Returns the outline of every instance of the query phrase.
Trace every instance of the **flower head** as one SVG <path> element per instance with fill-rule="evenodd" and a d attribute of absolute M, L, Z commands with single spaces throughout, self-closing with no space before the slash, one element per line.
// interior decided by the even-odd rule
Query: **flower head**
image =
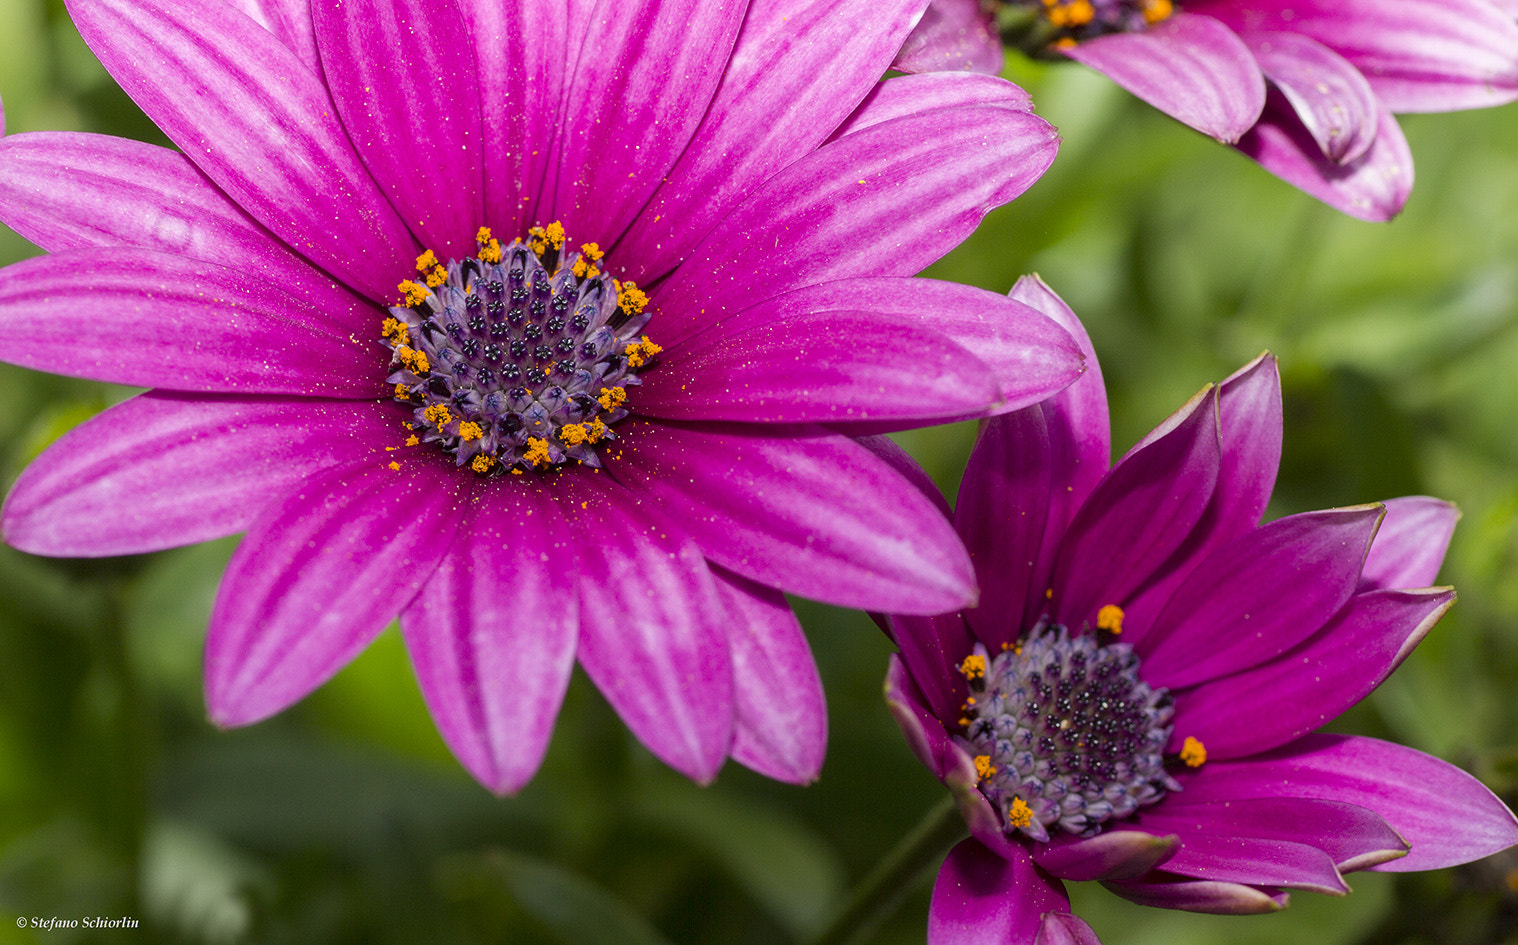
<path fill-rule="evenodd" d="M 1048 401 L 987 422 L 969 461 L 953 519 L 973 557 L 983 593 L 978 607 L 946 617 L 890 617 L 886 623 L 899 648 L 887 681 L 888 700 L 914 751 L 953 792 L 973 835 L 953 849 L 937 880 L 930 919 L 929 943 L 1044 941 L 1039 931 L 1094 942 L 1083 922 L 1071 916 L 1061 880 L 1100 880 L 1119 895 L 1147 905 L 1230 914 L 1276 910 L 1286 905 L 1286 888 L 1347 893 L 1342 874 L 1355 869 L 1419 870 L 1466 862 L 1518 843 L 1518 821 L 1470 775 L 1420 752 L 1374 739 L 1313 733 L 1384 680 L 1455 600 L 1450 588 L 1431 587 L 1457 517 L 1449 504 L 1421 496 L 1260 521 L 1274 484 L 1281 443 L 1281 408 L 1275 359 L 1265 354 L 1216 387 L 1207 387 L 1108 469 L 1107 408 L 1099 371 L 1088 349 L 1089 374 Z M 1082 333 L 1068 309 L 1041 283 L 1028 278 L 1012 293 Z"/>
<path fill-rule="evenodd" d="M 1389 219 L 1402 209 L 1413 184 L 1412 157 L 1392 112 L 1442 112 L 1494 106 L 1518 99 L 1518 23 L 1495 0 L 1354 0 L 1347 2 L 1264 0 L 991 0 L 934 0 L 895 65 L 902 70 L 965 69 L 993 73 L 1001 69 L 1001 39 L 1039 55 L 1064 56 L 1087 64 L 1170 116 L 1237 148 L 1286 181 L 1347 214 L 1376 222 Z"/>
<path fill-rule="evenodd" d="M 408 0 L 312 4 L 93 0 L 71 4 L 77 27 L 108 69 L 181 151 L 95 135 L 36 132 L 0 141 L 0 218 L 52 253 L 0 270 L 0 312 L 10 361 L 43 370 L 153 388 L 67 434 L 22 474 L 2 513 L 6 541 L 39 554 L 131 554 L 247 531 L 217 594 L 206 649 L 206 701 L 218 725 L 254 723 L 300 699 L 361 651 L 397 614 L 426 700 L 454 753 L 490 788 L 515 791 L 536 771 L 576 659 L 652 752 L 692 777 L 709 780 L 728 755 L 777 778 L 809 780 L 821 765 L 825 720 L 816 670 L 783 590 L 851 606 L 944 610 L 974 599 L 969 558 L 930 503 L 855 435 L 1019 408 L 1079 376 L 1081 352 L 1060 327 L 1028 306 L 973 289 L 910 277 L 1043 173 L 1057 139 L 1013 85 L 987 80 L 949 99 L 932 77 L 877 83 L 910 28 L 914 2 L 852 5 L 639 0 L 590 6 L 554 0 Z"/>

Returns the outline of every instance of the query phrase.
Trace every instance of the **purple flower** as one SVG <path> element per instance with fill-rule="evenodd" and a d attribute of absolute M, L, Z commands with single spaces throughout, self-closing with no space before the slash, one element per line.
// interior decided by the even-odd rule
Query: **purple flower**
<path fill-rule="evenodd" d="M 1442 112 L 1494 106 L 1518 99 L 1518 4 L 1507 0 L 978 0 L 934 0 L 895 63 L 900 70 L 966 69 L 996 74 L 1002 66 L 997 20 L 1021 47 L 1082 61 L 1169 115 L 1240 150 L 1285 181 L 1349 215 L 1372 221 L 1387 221 L 1402 209 L 1413 184 L 1413 161 L 1393 112 Z"/>
<path fill-rule="evenodd" d="M 1208 386 L 1109 468 L 1107 406 L 1099 369 L 1075 317 L 1045 285 L 1029 277 L 1012 294 L 1062 321 L 1087 347 L 1088 374 L 1049 401 L 988 421 L 969 461 L 953 519 L 972 554 L 982 591 L 979 607 L 952 616 L 888 618 L 898 648 L 887 681 L 888 700 L 915 753 L 952 791 L 973 835 L 953 849 L 938 876 L 929 919 L 929 943 L 1096 941 L 1070 909 L 1061 880 L 1094 880 L 1140 904 L 1229 915 L 1284 908 L 1288 888 L 1343 894 L 1345 871 L 1436 869 L 1485 856 L 1518 842 L 1518 821 L 1472 777 L 1427 754 L 1371 738 L 1312 733 L 1383 682 L 1455 600 L 1452 589 L 1432 586 L 1457 515 L 1449 504 L 1424 496 L 1295 515 L 1258 525 L 1273 487 L 1281 444 L 1281 407 L 1275 359 L 1265 354 L 1216 387 Z"/>
<path fill-rule="evenodd" d="M 538 767 L 576 659 L 652 753 L 693 778 L 710 780 L 728 755 L 774 778 L 808 781 L 821 765 L 826 722 L 816 668 L 782 590 L 843 605 L 927 612 L 967 605 L 976 593 L 966 552 L 931 503 L 851 435 L 1021 408 L 1079 376 L 1080 350 L 1057 324 L 1027 306 L 978 290 L 911 277 L 1038 178 L 1055 154 L 1056 136 L 1009 83 L 900 79 L 875 87 L 910 28 L 915 3 L 715 3 L 708 0 L 395 0 L 388 2 L 78 0 L 71 11 L 90 48 L 181 152 L 98 135 L 33 133 L 0 142 L 0 218 L 52 253 L 0 270 L 0 317 L 7 361 L 59 373 L 152 388 L 67 434 L 21 475 L 2 513 L 6 541 L 32 553 L 91 556 L 139 553 L 246 531 L 214 603 L 204 660 L 209 715 L 221 726 L 255 723 L 300 699 L 346 664 L 398 615 L 423 693 L 444 737 L 470 772 L 495 791 L 517 790 Z"/>

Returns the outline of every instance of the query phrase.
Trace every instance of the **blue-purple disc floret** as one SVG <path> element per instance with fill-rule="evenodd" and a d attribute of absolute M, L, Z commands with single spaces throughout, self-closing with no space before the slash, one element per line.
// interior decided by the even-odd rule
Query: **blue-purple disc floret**
<path fill-rule="evenodd" d="M 970 684 L 961 743 L 975 758 L 982 777 L 980 789 L 1001 814 L 1007 827 L 1044 841 L 1052 828 L 1083 837 L 1093 835 L 1107 822 L 1124 818 L 1181 787 L 1165 770 L 1164 750 L 1172 732 L 1173 704 L 1167 690 L 1149 687 L 1138 675 L 1140 659 L 1126 643 L 1101 644 L 1095 631 L 1071 635 L 1063 625 L 1046 624 L 1025 636 L 1020 644 L 990 658 L 981 645 L 962 668 Z"/>
<path fill-rule="evenodd" d="M 382 333 L 392 353 L 390 381 L 397 399 L 413 408 L 412 427 L 422 442 L 433 442 L 481 475 L 551 469 L 571 461 L 600 467 L 597 445 L 617 439 L 610 426 L 626 416 L 627 388 L 640 384 L 637 372 L 648 367 L 661 348 L 638 334 L 647 323 L 646 298 L 632 283 L 620 283 L 600 268 L 602 253 L 594 243 L 569 252 L 561 229 L 552 224 L 502 247 L 482 228 L 478 255 L 441 264 L 428 252 L 418 258 L 418 280 L 400 283 L 405 303 L 390 308 Z"/>

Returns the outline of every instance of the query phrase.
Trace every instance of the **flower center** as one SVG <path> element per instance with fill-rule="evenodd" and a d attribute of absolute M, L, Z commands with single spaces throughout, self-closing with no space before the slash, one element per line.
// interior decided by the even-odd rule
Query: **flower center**
<path fill-rule="evenodd" d="M 1094 631 L 1071 636 L 1063 625 L 1044 625 L 1027 635 L 1019 645 L 988 660 L 981 648 L 959 666 L 970 684 L 961 743 L 976 757 L 982 792 L 1003 815 L 1007 827 L 1045 841 L 1051 827 L 1084 837 L 1098 832 L 1106 821 L 1124 818 L 1180 787 L 1165 771 L 1164 750 L 1171 734 L 1173 710 L 1167 689 L 1153 689 L 1138 676 L 1140 660 L 1128 644 L 1100 644 Z"/>
<path fill-rule="evenodd" d="M 1176 0 L 1005 0 L 999 17 L 1005 43 L 1035 54 L 1050 48 L 1066 48 L 1087 40 L 1114 33 L 1141 31 L 1168 18 L 1175 12 Z"/>
<path fill-rule="evenodd" d="M 648 321 L 647 298 L 634 283 L 615 280 L 602 270 L 603 253 L 594 242 L 566 252 L 564 227 L 554 222 L 503 248 L 486 227 L 477 232 L 478 255 L 441 265 L 430 250 L 417 258 L 418 280 L 401 282 L 402 304 L 390 308 L 381 333 L 392 354 L 390 375 L 395 399 L 413 408 L 413 442 L 430 441 L 482 476 L 550 470 L 572 460 L 600 467 L 597 445 L 617 438 L 610 427 L 626 415 L 627 388 L 641 383 L 636 373 L 647 368 L 662 349 L 639 333 Z"/>

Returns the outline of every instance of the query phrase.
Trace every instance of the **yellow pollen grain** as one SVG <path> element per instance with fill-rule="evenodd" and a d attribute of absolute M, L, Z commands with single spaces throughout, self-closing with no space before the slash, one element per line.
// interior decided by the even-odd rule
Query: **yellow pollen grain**
<path fill-rule="evenodd" d="M 1189 735 L 1184 741 L 1180 754 L 1181 760 L 1189 767 L 1196 768 L 1204 764 L 1207 758 L 1207 753 L 1202 741 Z"/>
<path fill-rule="evenodd" d="M 528 448 L 522 458 L 536 466 L 547 464 L 551 461 L 549 450 L 549 445 L 546 439 L 535 437 L 529 437 L 527 441 Z"/>
<path fill-rule="evenodd" d="M 566 238 L 566 233 L 564 228 L 559 221 L 553 221 L 544 228 L 544 236 L 547 242 L 556 249 L 562 248 Z"/>
<path fill-rule="evenodd" d="M 426 421 L 440 428 L 449 423 L 452 419 L 452 415 L 447 406 L 440 404 L 435 404 L 424 409 L 424 417 Z"/>
<path fill-rule="evenodd" d="M 618 305 L 628 315 L 640 314 L 648 304 L 648 296 L 638 288 L 634 282 L 614 282 L 614 287 L 618 294 Z"/>
<path fill-rule="evenodd" d="M 1123 629 L 1122 625 L 1124 616 L 1124 611 L 1116 605 L 1109 604 L 1100 608 L 1097 617 L 1097 627 L 1102 630 L 1109 631 L 1115 635 L 1121 634 Z"/>
<path fill-rule="evenodd" d="M 418 272 L 425 272 L 439 265 L 438 260 L 432 250 L 428 249 L 416 258 L 416 268 Z"/>
<path fill-rule="evenodd" d="M 968 679 L 978 679 L 984 677 L 986 669 L 986 661 L 984 657 L 978 654 L 972 654 L 964 659 L 959 666 L 959 671 Z"/>
<path fill-rule="evenodd" d="M 1152 24 L 1163 21 L 1171 16 L 1174 9 L 1172 0 L 1146 0 L 1142 12 L 1147 23 Z"/>
<path fill-rule="evenodd" d="M 982 780 L 988 779 L 996 773 L 996 767 L 991 763 L 991 759 L 989 755 L 979 755 L 974 757 L 974 762 L 977 772 L 978 777 Z"/>
<path fill-rule="evenodd" d="M 495 464 L 495 460 L 490 454 L 479 454 L 474 457 L 470 464 L 472 469 L 478 473 L 485 473 Z"/>
<path fill-rule="evenodd" d="M 511 474 L 516 475 L 523 475 L 523 471 L 519 468 L 511 468 Z"/>
<path fill-rule="evenodd" d="M 576 446 L 586 441 L 590 435 L 584 424 L 566 424 L 559 430 L 559 439 L 568 446 Z"/>
<path fill-rule="evenodd" d="M 404 297 L 405 305 L 409 307 L 418 305 L 426 299 L 430 293 L 425 287 L 411 280 L 403 280 L 397 287 Z"/>
<path fill-rule="evenodd" d="M 1033 813 L 1030 807 L 1020 798 L 1014 798 L 1012 803 L 1007 812 L 1008 824 L 1015 828 L 1025 828 L 1031 824 L 1033 817 Z"/>
<path fill-rule="evenodd" d="M 415 446 L 419 444 L 419 439 L 414 433 L 407 438 L 405 442 L 405 446 Z"/>
<path fill-rule="evenodd" d="M 1073 48 L 1078 44 L 1074 39 L 1067 37 L 1063 37 L 1055 41 L 1054 46 L 1059 49 L 1068 49 Z"/>
<path fill-rule="evenodd" d="M 400 465 L 397 461 L 393 461 L 388 464 L 389 468 L 394 471 L 398 471 L 400 469 Z"/>
<path fill-rule="evenodd" d="M 613 410 L 621 406 L 627 399 L 627 394 L 624 388 L 620 387 L 613 388 L 602 388 L 597 401 L 604 410 Z"/>
<path fill-rule="evenodd" d="M 461 439 L 465 441 L 473 441 L 481 438 L 484 432 L 478 423 L 467 421 L 460 424 L 458 433 Z"/>
<path fill-rule="evenodd" d="M 958 721 L 959 727 L 969 727 L 971 723 L 970 719 L 962 716 Z"/>
<path fill-rule="evenodd" d="M 592 242 L 581 245 L 580 249 L 583 256 L 593 262 L 601 260 L 604 256 L 604 252 L 599 247 L 597 243 Z"/>

